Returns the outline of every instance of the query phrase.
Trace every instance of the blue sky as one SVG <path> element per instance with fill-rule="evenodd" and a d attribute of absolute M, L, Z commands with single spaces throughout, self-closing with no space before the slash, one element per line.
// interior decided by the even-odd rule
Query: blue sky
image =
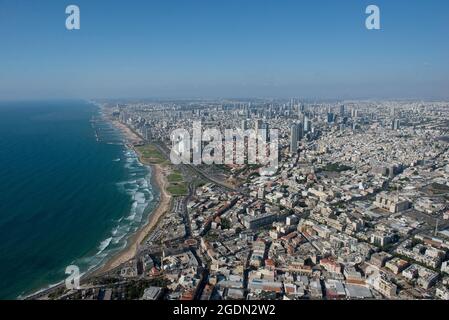
<path fill-rule="evenodd" d="M 445 0 L 371 0 L 320 0 L 310 1 L 291 0 L 130 0 L 126 1 L 86 0 L 0 0 L 0 99 L 167 97 L 300 97 L 317 99 L 322 98 L 414 98 L 437 99 L 449 98 L 449 1 Z M 370 4 L 377 4 L 381 10 L 381 31 L 370 31 L 365 28 L 365 7 Z M 81 30 L 69 31 L 65 29 L 65 7 L 70 4 L 77 4 L 81 11 Z"/>

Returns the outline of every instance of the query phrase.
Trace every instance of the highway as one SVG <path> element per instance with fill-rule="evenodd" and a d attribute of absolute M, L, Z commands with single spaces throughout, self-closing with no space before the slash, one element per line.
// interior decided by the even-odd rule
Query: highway
<path fill-rule="evenodd" d="M 189 170 L 194 172 L 200 177 L 204 180 L 208 182 L 213 183 L 219 186 L 226 191 L 231 192 L 235 192 L 239 193 L 238 189 L 233 188 L 214 178 L 209 176 L 209 175 L 197 167 L 197 166 L 189 164 L 182 164 L 179 166 L 187 168 Z M 164 146 L 163 146 L 159 143 L 153 142 L 153 143 L 164 156 L 168 159 L 170 159 L 170 151 Z"/>

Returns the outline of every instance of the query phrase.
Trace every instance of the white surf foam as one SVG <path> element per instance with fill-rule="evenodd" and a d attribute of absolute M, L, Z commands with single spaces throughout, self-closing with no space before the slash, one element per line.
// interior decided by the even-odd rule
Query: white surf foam
<path fill-rule="evenodd" d="M 101 254 L 109 245 L 111 242 L 113 238 L 111 237 L 110 237 L 106 239 L 101 242 L 98 249 L 100 250 L 97 253 L 97 255 Z"/>

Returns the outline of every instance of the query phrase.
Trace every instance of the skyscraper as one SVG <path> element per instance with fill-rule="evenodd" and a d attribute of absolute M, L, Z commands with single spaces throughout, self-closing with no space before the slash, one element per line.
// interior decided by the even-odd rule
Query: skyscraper
<path fill-rule="evenodd" d="M 262 126 L 263 132 L 262 136 L 264 140 L 264 141 L 268 141 L 269 137 L 269 125 L 266 121 L 265 124 L 264 122 Z"/>
<path fill-rule="evenodd" d="M 245 118 L 243 121 L 242 119 L 241 126 L 241 130 L 246 131 L 248 128 L 247 121 Z"/>
<path fill-rule="evenodd" d="M 303 121 L 303 125 L 304 133 L 306 133 L 310 131 L 311 121 L 310 121 L 308 116 L 306 115 L 305 114 Z"/>
<path fill-rule="evenodd" d="M 304 136 L 304 131 L 303 124 L 301 123 L 297 123 L 297 133 L 298 141 L 302 139 Z"/>
<path fill-rule="evenodd" d="M 297 153 L 298 141 L 298 125 L 293 123 L 290 129 L 290 153 L 293 154 Z"/>
<path fill-rule="evenodd" d="M 300 103 L 299 105 L 298 103 L 297 110 L 297 115 L 299 120 L 302 121 L 302 120 L 304 116 L 304 109 L 305 111 L 304 105 Z"/>
<path fill-rule="evenodd" d="M 268 124 L 263 122 L 260 118 L 256 122 L 255 127 L 256 133 L 258 138 L 260 138 L 267 142 L 268 138 Z"/>
<path fill-rule="evenodd" d="M 256 120 L 255 127 L 255 129 L 258 135 L 259 131 L 259 130 L 263 129 L 263 121 L 261 119 L 257 119 L 259 120 Z"/>
<path fill-rule="evenodd" d="M 342 105 L 340 107 L 340 116 L 343 117 L 345 113 L 345 107 L 346 106 Z"/>
<path fill-rule="evenodd" d="M 391 125 L 391 129 L 394 130 L 399 130 L 400 126 L 400 120 L 398 119 L 393 119 Z"/>

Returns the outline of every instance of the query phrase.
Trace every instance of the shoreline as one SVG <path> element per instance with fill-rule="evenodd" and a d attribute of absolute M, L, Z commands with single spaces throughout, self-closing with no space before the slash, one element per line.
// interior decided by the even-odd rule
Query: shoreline
<path fill-rule="evenodd" d="M 86 277 L 91 277 L 100 276 L 111 271 L 121 265 L 134 258 L 138 252 L 141 244 L 144 241 L 157 225 L 160 219 L 170 208 L 172 195 L 171 197 L 165 189 L 168 182 L 167 182 L 164 169 L 159 165 L 151 165 L 153 177 L 152 178 L 160 193 L 158 204 L 148 216 L 146 223 L 129 238 L 126 247 L 119 252 L 114 256 L 110 257 L 100 268 L 94 271 Z"/>
<path fill-rule="evenodd" d="M 159 197 L 158 202 L 151 212 L 149 212 L 145 223 L 140 226 L 138 230 L 133 233 L 128 235 L 127 243 L 125 247 L 109 257 L 102 263 L 81 275 L 80 281 L 82 288 L 82 283 L 94 278 L 103 276 L 125 263 L 133 259 L 138 253 L 142 243 L 157 226 L 162 217 L 170 210 L 172 200 L 172 196 L 166 189 L 169 184 L 167 178 L 167 169 L 158 164 L 149 164 L 144 161 L 141 154 L 136 150 L 135 146 L 144 142 L 142 138 L 125 125 L 116 120 L 110 118 L 104 113 L 105 118 L 116 128 L 123 134 L 126 147 L 133 150 L 137 155 L 139 162 L 143 165 L 151 168 L 151 178 L 152 184 L 159 190 Z M 18 296 L 18 299 L 47 299 L 50 294 L 64 286 L 64 279 L 61 282 L 54 284 L 23 297 Z"/>
<path fill-rule="evenodd" d="M 133 145 L 142 143 L 144 141 L 138 135 L 125 125 L 115 120 L 111 120 L 112 124 L 121 131 L 133 150 L 137 154 L 140 163 L 151 168 L 152 172 L 151 180 L 159 190 L 159 198 L 158 203 L 152 211 L 148 214 L 147 221 L 134 233 L 128 239 L 126 247 L 112 256 L 101 266 L 90 274 L 86 274 L 86 278 L 100 276 L 109 272 L 132 259 L 137 255 L 141 244 L 157 226 L 158 222 L 163 216 L 170 209 L 172 197 L 167 191 L 166 189 L 168 185 L 167 174 L 167 169 L 158 164 L 152 164 L 146 163 L 142 158 L 142 156 Z"/>

